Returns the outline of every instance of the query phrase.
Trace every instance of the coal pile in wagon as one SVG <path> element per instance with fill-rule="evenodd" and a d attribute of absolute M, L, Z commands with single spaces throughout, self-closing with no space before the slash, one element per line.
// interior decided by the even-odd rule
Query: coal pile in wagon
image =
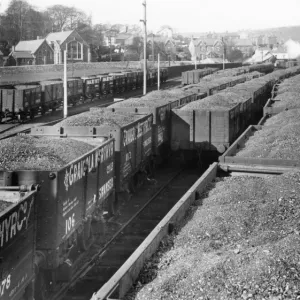
<path fill-rule="evenodd" d="M 190 213 L 184 221 L 177 235 L 173 234 L 164 240 L 158 250 L 145 265 L 138 279 L 139 283 L 124 300 L 165 299 L 181 300 L 186 299 L 222 299 L 226 300 L 241 299 L 264 299 L 268 300 L 291 299 L 299 299 L 300 287 L 299 277 L 300 245 L 299 221 L 300 213 L 300 172 L 291 172 L 278 176 L 256 177 L 242 176 L 219 178 L 209 185 L 207 189 L 190 209 Z"/>
<path fill-rule="evenodd" d="M 235 155 L 238 157 L 265 158 L 274 159 L 297 160 L 300 160 L 300 141 L 299 137 L 300 127 L 300 123 L 298 122 L 284 126 L 268 127 L 263 127 L 263 129 L 257 131 L 246 141 L 245 146 Z"/>
<path fill-rule="evenodd" d="M 214 110 L 229 110 L 235 106 L 237 105 L 241 98 L 237 95 L 232 93 L 232 97 L 228 97 L 228 95 L 220 93 L 219 93 L 212 96 L 207 97 L 203 99 L 192 102 L 189 103 L 181 108 L 179 109 L 184 110 L 199 110 L 203 109 Z"/>
<path fill-rule="evenodd" d="M 56 170 L 62 167 L 93 149 L 94 147 L 88 144 L 70 139 L 44 137 L 26 136 L 18 136 L 2 140 L 0 144 L 0 150 L 1 154 L 0 159 L 0 169 L 9 171 L 18 170 L 39 170 L 43 171 L 50 170 Z"/>
<path fill-rule="evenodd" d="M 141 118 L 142 116 L 135 115 L 131 113 L 121 112 L 116 113 L 106 109 L 98 109 L 76 115 L 71 116 L 56 124 L 55 127 L 76 126 L 101 126 L 103 125 L 113 127 L 118 127 L 127 125 L 133 122 L 138 118 Z"/>
<path fill-rule="evenodd" d="M 11 206 L 12 203 L 9 202 L 1 199 L 1 195 L 0 197 L 0 212 L 4 211 L 4 210 L 10 206 Z"/>

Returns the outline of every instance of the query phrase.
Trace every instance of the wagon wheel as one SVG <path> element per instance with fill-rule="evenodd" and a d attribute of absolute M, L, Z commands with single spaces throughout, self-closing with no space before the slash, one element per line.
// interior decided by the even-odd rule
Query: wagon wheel
<path fill-rule="evenodd" d="M 78 243 L 81 250 L 86 251 L 89 249 L 92 244 L 93 244 L 94 240 L 93 230 L 91 224 L 92 218 L 90 218 L 84 223 L 83 230 L 79 233 L 78 238 Z"/>

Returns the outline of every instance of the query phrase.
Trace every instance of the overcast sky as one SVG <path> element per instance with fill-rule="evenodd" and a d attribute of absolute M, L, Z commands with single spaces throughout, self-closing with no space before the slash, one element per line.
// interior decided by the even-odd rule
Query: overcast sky
<path fill-rule="evenodd" d="M 300 0 L 286 0 L 282 1 L 276 0 L 200 0 L 147 0 L 147 8 L 148 30 L 156 31 L 161 25 L 169 25 L 174 28 L 179 32 L 234 31 L 244 29 L 255 29 L 295 25 L 300 25 Z M 88 15 L 92 15 L 93 24 L 102 23 L 138 24 L 143 15 L 143 7 L 140 0 L 57 0 L 28 0 L 28 2 L 37 8 L 44 9 L 48 6 L 56 4 L 60 4 L 68 6 L 74 6 L 85 11 Z M 7 7 L 9 0 L 0 0 L 1 5 L 0 10 L 2 13 Z"/>

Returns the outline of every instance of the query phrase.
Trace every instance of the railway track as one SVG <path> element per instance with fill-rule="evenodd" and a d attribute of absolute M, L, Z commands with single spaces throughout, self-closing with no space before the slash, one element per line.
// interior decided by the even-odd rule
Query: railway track
<path fill-rule="evenodd" d="M 149 192 L 145 186 L 134 195 L 130 202 L 125 203 L 121 208 L 118 216 L 112 218 L 106 225 L 104 231 L 100 230 L 99 239 L 94 244 L 82 260 L 83 261 L 70 282 L 62 285 L 58 291 L 50 295 L 45 299 L 54 300 L 81 300 L 90 299 L 95 292 L 101 288 L 135 250 L 181 197 L 199 177 L 199 170 L 189 169 L 181 170 L 168 167 L 156 179 L 160 182 L 160 186 L 156 188 L 154 194 L 148 196 Z M 134 214 L 131 210 L 135 210 Z"/>

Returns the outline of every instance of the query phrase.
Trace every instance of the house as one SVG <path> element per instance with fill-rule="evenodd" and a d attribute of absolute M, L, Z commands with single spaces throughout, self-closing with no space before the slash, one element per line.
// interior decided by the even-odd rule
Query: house
<path fill-rule="evenodd" d="M 91 55 L 90 48 L 87 42 L 80 36 L 76 30 L 70 30 L 72 31 L 67 31 L 51 33 L 47 35 L 46 40 L 53 50 L 54 54 L 54 64 L 62 64 L 64 61 L 63 56 L 64 58 L 64 50 L 67 50 L 67 61 L 84 62 L 91 62 Z"/>
<path fill-rule="evenodd" d="M 20 41 L 13 49 L 9 55 L 10 59 L 13 59 L 17 65 L 26 65 L 31 64 L 35 65 L 48 64 L 53 64 L 54 55 L 53 50 L 47 42 L 46 39 L 38 39 L 36 40 Z"/>
<path fill-rule="evenodd" d="M 195 49 L 195 51 L 199 60 L 203 60 L 203 59 L 207 58 L 210 53 L 214 53 L 214 56 L 219 57 L 223 56 L 225 43 L 220 39 L 210 38 L 201 38 L 193 41 Z"/>
<path fill-rule="evenodd" d="M 106 46 L 122 46 L 131 44 L 133 39 L 133 35 L 128 33 L 119 33 L 110 30 L 106 32 L 104 38 L 104 42 Z"/>
<path fill-rule="evenodd" d="M 287 60 L 289 59 L 289 55 L 287 49 L 283 47 L 278 47 L 271 50 L 271 51 L 277 60 Z"/>

